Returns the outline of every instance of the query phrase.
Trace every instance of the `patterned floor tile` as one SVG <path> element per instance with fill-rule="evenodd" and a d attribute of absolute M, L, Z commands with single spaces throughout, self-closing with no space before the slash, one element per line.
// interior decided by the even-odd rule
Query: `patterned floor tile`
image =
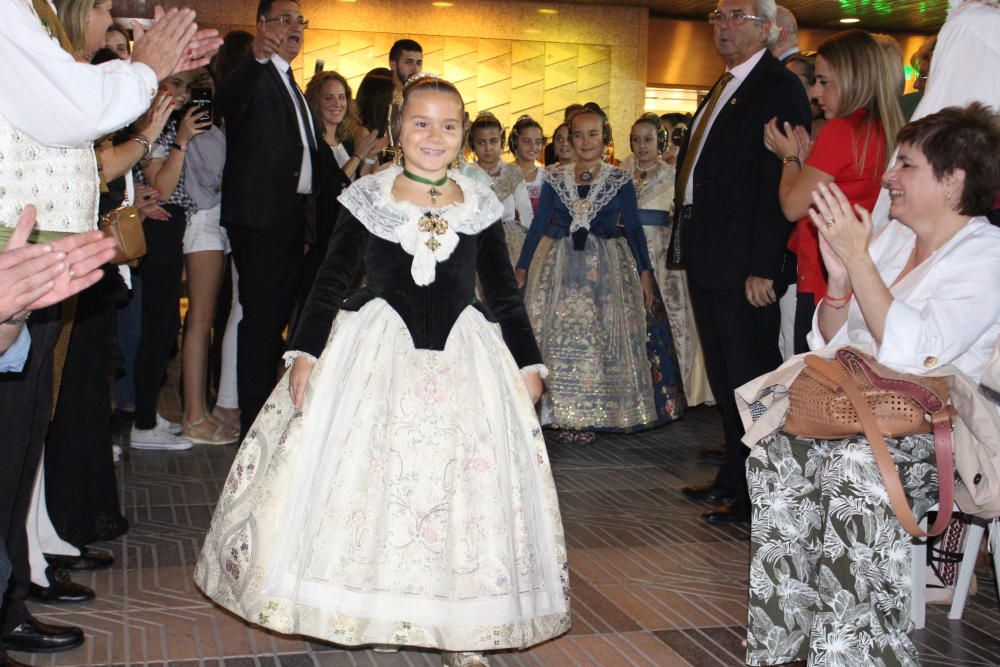
<path fill-rule="evenodd" d="M 681 485 L 709 480 L 717 468 L 698 456 L 701 449 L 720 445 L 721 430 L 715 409 L 698 407 L 677 423 L 642 435 L 601 435 L 592 446 L 550 444 L 550 453 L 564 518 L 571 566 L 572 632 L 529 650 L 497 653 L 490 658 L 494 667 L 715 667 L 743 664 L 743 641 L 746 612 L 748 529 L 707 525 L 699 517 L 707 506 L 685 500 L 678 490 Z M 126 450 L 119 472 L 123 506 L 132 526 L 127 536 L 103 546 L 116 554 L 116 568 L 74 577 L 99 593 L 94 603 L 72 606 L 32 605 L 33 612 L 53 622 L 79 625 L 86 630 L 87 643 L 77 651 L 48 655 L 15 655 L 28 664 L 57 666 L 246 667 L 440 667 L 440 656 L 432 651 L 406 650 L 388 655 L 265 632 L 212 605 L 194 586 L 192 571 L 217 498 L 237 447 L 196 447 L 188 452 L 162 453 Z M 914 634 L 924 665 L 934 667 L 983 667 L 1000 665 L 1000 613 L 992 571 L 980 569 L 978 594 L 971 597 L 962 621 L 948 621 L 946 607 L 928 607 L 927 628 Z"/>

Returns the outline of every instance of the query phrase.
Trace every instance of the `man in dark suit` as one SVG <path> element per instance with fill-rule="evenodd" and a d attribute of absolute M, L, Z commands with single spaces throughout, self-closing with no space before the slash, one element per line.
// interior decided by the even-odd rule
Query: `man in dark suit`
<path fill-rule="evenodd" d="M 705 513 L 704 519 L 714 522 L 740 522 L 750 518 L 745 473 L 746 448 L 742 443 L 743 430 L 733 393 L 738 386 L 780 365 L 778 296 L 784 291 L 785 249 L 791 226 L 782 215 L 778 197 L 781 162 L 766 150 L 763 141 L 763 125 L 773 117 L 809 128 L 809 104 L 800 82 L 766 50 L 776 36 L 774 0 L 720 0 L 716 11 L 710 15 L 716 48 L 727 69 L 698 111 L 680 153 L 675 202 L 683 235 L 675 241 L 687 266 L 692 304 L 703 347 L 708 377 L 722 416 L 726 455 L 714 482 L 702 487 L 684 487 L 683 492 L 692 498 L 723 506 Z"/>
<path fill-rule="evenodd" d="M 315 234 L 315 203 L 322 166 L 317 147 L 322 135 L 289 66 L 301 49 L 304 28 L 308 24 L 295 0 L 260 0 L 256 34 L 251 54 L 218 85 L 217 101 L 226 123 L 227 149 L 222 191 L 222 220 L 228 232 L 239 280 L 239 296 L 244 315 L 238 329 L 237 373 L 242 429 L 245 435 L 276 382 L 279 359 L 282 350 L 281 335 L 288 322 L 294 300 L 296 279 L 302 264 L 304 247 Z"/>

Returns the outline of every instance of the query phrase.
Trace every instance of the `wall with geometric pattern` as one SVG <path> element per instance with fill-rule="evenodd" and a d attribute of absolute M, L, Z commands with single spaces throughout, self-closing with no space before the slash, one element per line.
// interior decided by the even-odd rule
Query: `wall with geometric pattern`
<path fill-rule="evenodd" d="M 627 133 L 632 121 L 641 113 L 646 83 L 648 9 L 637 7 L 532 3 L 509 3 L 491 0 L 455 0 L 450 7 L 436 7 L 428 0 L 360 0 L 353 2 L 322 0 L 301 0 L 303 15 L 310 20 L 302 53 L 293 66 L 302 86 L 311 78 L 317 58 L 324 60 L 326 70 L 337 70 L 347 78 L 354 89 L 368 70 L 387 65 L 389 48 L 396 39 L 410 36 L 424 47 L 424 70 L 440 74 L 458 85 L 471 115 L 489 109 L 507 126 L 525 112 L 540 120 L 549 135 L 562 120 L 562 111 L 569 103 L 595 101 L 608 110 L 620 153 L 627 152 Z M 200 22 L 225 29 L 238 28 L 253 31 L 256 0 L 195 0 L 184 3 L 198 9 Z"/>

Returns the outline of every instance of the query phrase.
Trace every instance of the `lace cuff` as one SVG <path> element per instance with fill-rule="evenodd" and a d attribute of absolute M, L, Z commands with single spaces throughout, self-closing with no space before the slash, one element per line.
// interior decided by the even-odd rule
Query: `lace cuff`
<path fill-rule="evenodd" d="M 530 373 L 537 373 L 542 380 L 546 379 L 549 374 L 549 369 L 543 364 L 536 364 L 527 366 L 520 369 L 523 377 Z"/>
<path fill-rule="evenodd" d="M 292 350 L 284 353 L 282 358 L 284 359 L 286 369 L 291 367 L 296 359 L 300 357 L 305 357 L 311 361 L 314 366 L 319 361 L 316 357 L 304 351 Z"/>

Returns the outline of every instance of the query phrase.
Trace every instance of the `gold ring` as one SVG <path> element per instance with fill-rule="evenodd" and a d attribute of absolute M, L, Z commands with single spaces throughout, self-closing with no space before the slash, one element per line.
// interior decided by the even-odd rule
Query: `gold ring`
<path fill-rule="evenodd" d="M 75 279 L 77 277 L 73 270 L 70 268 L 67 269 L 68 273 L 68 274 L 71 279 Z"/>

